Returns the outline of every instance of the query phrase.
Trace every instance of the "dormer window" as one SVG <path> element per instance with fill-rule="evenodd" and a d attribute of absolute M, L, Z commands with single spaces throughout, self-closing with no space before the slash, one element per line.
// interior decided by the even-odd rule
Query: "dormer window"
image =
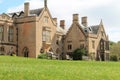
<path fill-rule="evenodd" d="M 83 30 L 86 32 L 87 32 L 87 30 Z"/>
<path fill-rule="evenodd" d="M 89 29 L 91 31 L 92 31 L 90 27 Z"/>

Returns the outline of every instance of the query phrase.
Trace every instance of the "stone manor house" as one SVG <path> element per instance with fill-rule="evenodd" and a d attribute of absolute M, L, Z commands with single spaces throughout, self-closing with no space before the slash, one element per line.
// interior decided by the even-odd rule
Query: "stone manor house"
<path fill-rule="evenodd" d="M 67 54 L 68 56 L 71 55 L 74 50 L 78 48 L 85 48 L 87 56 L 90 57 L 92 56 L 95 60 L 108 60 L 109 58 L 109 40 L 104 29 L 104 26 L 102 21 L 102 19 L 98 25 L 88 26 L 87 18 L 86 16 L 81 18 L 81 23 L 79 23 L 79 15 L 77 14 L 73 14 L 73 20 L 69 29 L 67 31 L 65 28 L 65 20 L 61 20 L 60 22 L 60 26 L 57 25 L 57 18 L 54 18 L 52 17 L 47 5 L 47 0 L 44 0 L 44 6 L 45 7 L 31 10 L 29 8 L 29 3 L 24 3 L 24 11 L 22 11 L 11 13 L 6 13 L 0 14 L 0 54 L 9 55 L 12 53 L 14 53 L 18 56 L 29 57 L 33 58 L 37 58 L 38 55 L 42 53 L 52 52 L 53 54 L 57 55 L 59 59 L 64 58 L 65 58 Z"/>

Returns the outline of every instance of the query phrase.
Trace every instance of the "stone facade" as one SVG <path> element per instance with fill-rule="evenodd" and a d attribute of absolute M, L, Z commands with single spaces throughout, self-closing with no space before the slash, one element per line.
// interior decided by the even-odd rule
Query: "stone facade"
<path fill-rule="evenodd" d="M 107 35 L 106 35 L 102 21 L 102 19 L 100 23 L 100 24 L 92 26 L 88 26 L 87 19 L 87 17 L 86 16 L 81 18 L 81 25 L 79 22 L 79 15 L 77 14 L 73 14 L 73 20 L 72 24 L 67 33 L 65 36 L 64 41 L 64 53 L 69 56 L 72 54 L 75 49 L 80 48 L 85 48 L 86 52 L 86 56 L 87 55 L 89 59 L 94 60 L 103 60 L 101 61 L 109 60 L 109 40 Z"/>
<path fill-rule="evenodd" d="M 44 5 L 44 7 L 42 8 L 31 10 L 29 8 L 29 3 L 25 3 L 24 6 L 24 11 L 17 12 L 13 13 L 4 13 L 0 15 L 0 53 L 6 55 L 16 54 L 18 56 L 29 57 L 33 58 L 37 58 L 38 55 L 42 53 L 47 53 L 51 52 L 56 55 L 58 59 L 60 59 L 65 58 L 65 54 L 69 56 L 74 50 L 78 48 L 83 47 L 86 49 L 86 53 L 90 55 L 87 56 L 91 57 L 92 54 L 96 60 L 106 60 L 108 55 L 109 55 L 109 47 L 108 36 L 106 35 L 102 21 L 101 22 L 99 25 L 93 26 L 88 26 L 87 21 L 87 17 L 82 17 L 82 24 L 79 23 L 79 19 L 78 14 L 74 14 L 73 17 L 73 22 L 71 26 L 68 31 L 65 28 L 65 21 L 63 20 L 60 21 L 60 26 L 57 25 L 57 18 L 52 18 L 52 17 L 47 6 L 47 0 L 45 0 Z"/>

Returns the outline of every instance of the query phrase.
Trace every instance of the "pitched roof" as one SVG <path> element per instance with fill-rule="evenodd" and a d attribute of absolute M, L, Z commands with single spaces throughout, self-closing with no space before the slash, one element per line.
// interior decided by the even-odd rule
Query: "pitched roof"
<path fill-rule="evenodd" d="M 43 9 L 44 8 L 38 8 L 40 9 L 36 9 L 30 10 L 30 16 L 36 15 L 39 16 Z M 20 14 L 25 12 L 21 11 L 20 11 L 18 12 L 8 13 L 8 15 L 12 17 L 13 15 L 17 15 L 18 17 L 22 15 Z"/>
<path fill-rule="evenodd" d="M 64 36 L 67 32 L 67 30 L 65 29 L 60 28 L 62 27 L 57 27 L 57 32 L 63 34 Z"/>
<path fill-rule="evenodd" d="M 96 34 L 97 34 L 97 33 L 99 29 L 99 25 L 94 25 L 96 26 L 90 26 L 92 30 L 93 33 Z"/>
<path fill-rule="evenodd" d="M 99 27 L 99 25 L 95 25 L 86 27 L 81 24 L 81 26 L 84 32 L 86 33 L 90 33 L 97 34 Z"/>

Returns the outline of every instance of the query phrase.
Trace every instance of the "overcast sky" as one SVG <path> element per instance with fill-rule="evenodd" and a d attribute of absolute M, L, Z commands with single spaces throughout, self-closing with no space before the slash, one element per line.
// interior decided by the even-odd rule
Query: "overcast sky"
<path fill-rule="evenodd" d="M 120 0 L 48 0 L 48 7 L 51 13 L 52 17 L 57 17 L 58 19 L 59 20 L 64 19 L 66 22 L 66 28 L 69 28 L 72 22 L 72 16 L 74 13 L 78 13 L 80 21 L 82 16 L 87 16 L 88 18 L 88 25 L 98 25 L 100 22 L 102 18 L 105 29 L 106 33 L 109 35 L 109 39 L 112 41 L 116 41 L 114 42 L 120 41 L 120 9 Z M 30 9 L 41 8 L 44 6 L 44 0 L 0 0 L 0 13 L 9 12 L 13 12 L 21 10 L 23 10 L 24 5 L 23 7 L 24 2 L 30 2 Z M 59 21 L 58 22 L 59 24 Z"/>

